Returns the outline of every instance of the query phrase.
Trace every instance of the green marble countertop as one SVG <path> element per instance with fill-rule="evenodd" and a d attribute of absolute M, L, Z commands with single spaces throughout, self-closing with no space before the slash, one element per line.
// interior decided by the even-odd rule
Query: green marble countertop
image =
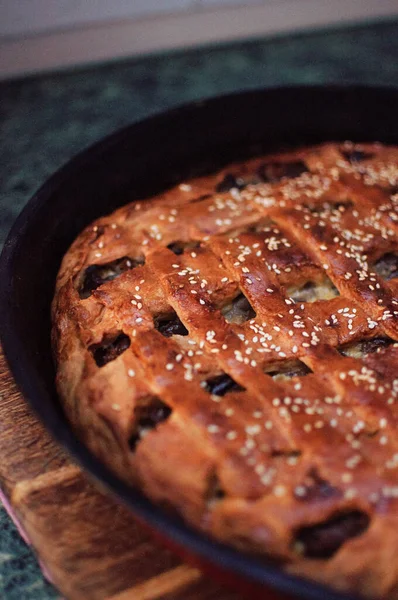
<path fill-rule="evenodd" d="M 223 45 L 154 55 L 76 70 L 0 82 L 0 245 L 4 242 L 9 228 L 31 195 L 46 178 L 76 153 L 116 129 L 154 113 L 185 102 L 232 91 L 293 84 L 352 83 L 398 86 L 398 9 L 397 19 L 380 22 Z M 0 597 L 9 600 L 48 600 L 56 598 L 57 594 L 43 579 L 30 550 L 25 546 L 5 512 L 0 509 Z"/>

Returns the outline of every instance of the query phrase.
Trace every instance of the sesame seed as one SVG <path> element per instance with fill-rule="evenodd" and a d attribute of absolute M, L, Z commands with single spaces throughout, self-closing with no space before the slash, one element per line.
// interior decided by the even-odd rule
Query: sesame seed
<path fill-rule="evenodd" d="M 211 425 L 208 425 L 207 429 L 209 433 L 215 433 L 219 432 L 219 428 L 218 426 L 214 424 L 209 424 Z"/>
<path fill-rule="evenodd" d="M 274 487 L 273 491 L 275 496 L 280 497 L 284 496 L 286 493 L 286 487 L 282 485 L 278 485 Z"/>

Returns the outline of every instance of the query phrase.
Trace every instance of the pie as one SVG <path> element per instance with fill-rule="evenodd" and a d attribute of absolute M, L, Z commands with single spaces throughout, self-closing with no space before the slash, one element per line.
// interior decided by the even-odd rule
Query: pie
<path fill-rule="evenodd" d="M 398 149 L 377 143 L 327 143 L 253 158 L 227 166 L 216 173 L 186 181 L 154 197 L 129 204 L 87 226 L 67 251 L 58 275 L 53 306 L 53 346 L 57 364 L 57 386 L 67 415 L 81 438 L 102 461 L 160 505 L 179 514 L 187 522 L 216 539 L 248 553 L 278 562 L 286 571 L 371 597 L 398 597 Z"/>

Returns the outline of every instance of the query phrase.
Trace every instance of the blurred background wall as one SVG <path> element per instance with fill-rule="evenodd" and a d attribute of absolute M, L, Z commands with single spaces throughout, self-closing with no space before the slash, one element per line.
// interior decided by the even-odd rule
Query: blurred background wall
<path fill-rule="evenodd" d="M 225 41 L 305 28 L 358 21 L 370 18 L 398 15 L 398 0 L 0 0 L 0 78 L 73 65 L 106 60 L 166 49 L 193 46 L 209 42 Z"/>

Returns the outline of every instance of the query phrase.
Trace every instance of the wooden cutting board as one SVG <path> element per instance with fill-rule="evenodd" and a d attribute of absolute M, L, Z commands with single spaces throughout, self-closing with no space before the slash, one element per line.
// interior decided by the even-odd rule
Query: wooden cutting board
<path fill-rule="evenodd" d="M 17 520 L 48 576 L 64 596 L 71 600 L 239 600 L 239 596 L 223 589 L 217 584 L 205 579 L 197 569 L 182 563 L 176 556 L 153 541 L 151 534 L 138 523 L 127 508 L 96 489 L 81 470 L 51 438 L 18 391 L 0 348 L 0 486 Z"/>

